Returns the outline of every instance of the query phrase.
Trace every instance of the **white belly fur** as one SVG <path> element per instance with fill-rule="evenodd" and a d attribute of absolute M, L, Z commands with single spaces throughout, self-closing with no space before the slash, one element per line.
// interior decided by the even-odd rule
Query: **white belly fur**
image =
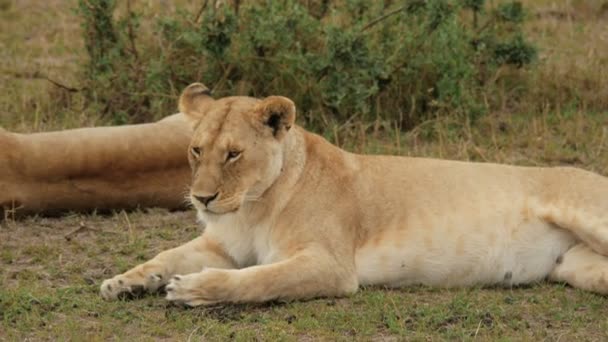
<path fill-rule="evenodd" d="M 361 285 L 374 285 L 401 286 L 419 284 L 443 287 L 502 284 L 506 285 L 528 283 L 545 278 L 554 267 L 559 256 L 569 249 L 576 241 L 571 233 L 540 220 L 534 219 L 507 226 L 506 222 L 476 229 L 465 226 L 428 229 L 421 226 L 416 227 L 398 228 L 377 233 L 381 236 L 372 237 L 358 249 L 355 258 L 358 278 Z"/>

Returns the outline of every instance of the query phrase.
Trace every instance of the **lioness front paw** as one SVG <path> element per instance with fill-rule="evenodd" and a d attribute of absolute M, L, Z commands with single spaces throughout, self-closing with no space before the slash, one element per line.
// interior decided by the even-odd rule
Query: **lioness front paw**
<path fill-rule="evenodd" d="M 125 299 L 133 299 L 141 297 L 145 292 L 156 292 L 166 284 L 164 277 L 160 274 L 151 274 L 146 277 L 133 277 L 122 274 L 106 280 L 101 284 L 100 291 L 102 298 L 106 300 Z"/>
<path fill-rule="evenodd" d="M 195 273 L 186 275 L 177 275 L 171 278 L 165 289 L 167 294 L 166 299 L 174 303 L 187 305 L 188 306 L 210 305 L 222 302 L 231 301 L 229 295 L 229 277 L 228 273 L 222 270 L 207 269 L 199 273 Z"/>

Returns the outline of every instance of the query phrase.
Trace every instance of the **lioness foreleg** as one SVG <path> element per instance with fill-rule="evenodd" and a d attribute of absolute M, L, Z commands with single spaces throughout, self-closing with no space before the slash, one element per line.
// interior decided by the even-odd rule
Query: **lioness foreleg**
<path fill-rule="evenodd" d="M 167 299 L 173 302 L 182 303 L 190 306 L 207 305 L 226 302 L 234 303 L 255 302 L 262 302 L 277 299 L 293 300 L 298 299 L 305 299 L 323 296 L 343 296 L 356 292 L 358 283 L 354 270 L 346 270 L 327 253 L 310 252 L 301 252 L 288 259 L 272 264 L 260 265 L 238 270 L 206 269 L 199 273 L 174 276 L 166 287 Z"/>
<path fill-rule="evenodd" d="M 204 267 L 225 268 L 235 268 L 235 263 L 225 251 L 222 246 L 207 236 L 203 235 L 179 247 L 162 252 L 152 259 L 110 279 L 105 280 L 101 286 L 101 296 L 107 300 L 133 297 L 145 292 L 155 292 L 165 285 L 174 274 L 184 274 L 198 272 Z"/>
<path fill-rule="evenodd" d="M 608 294 L 608 257 L 602 255 L 597 253 L 588 246 L 580 242 L 569 250 L 559 259 L 556 266 L 549 276 L 549 280 L 559 282 L 564 282 L 574 287 L 602 294 Z"/>

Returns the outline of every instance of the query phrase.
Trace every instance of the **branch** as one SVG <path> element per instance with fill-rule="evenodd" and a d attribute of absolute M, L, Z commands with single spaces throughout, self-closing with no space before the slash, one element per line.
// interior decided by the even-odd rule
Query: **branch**
<path fill-rule="evenodd" d="M 42 77 L 45 79 L 49 82 L 56 86 L 65 90 L 69 92 L 79 92 L 85 89 L 86 88 L 80 88 L 80 89 L 67 86 L 45 76 L 46 77 Z"/>
<path fill-rule="evenodd" d="M 408 0 L 405 5 L 398 8 L 375 19 L 365 25 L 360 31 L 363 32 L 380 22 L 381 22 L 394 15 L 402 11 L 407 10 L 411 10 L 416 8 L 416 6 L 420 6 L 425 4 L 427 0 Z"/>
<path fill-rule="evenodd" d="M 127 21 L 128 33 L 128 37 L 131 45 L 131 49 L 136 61 L 140 60 L 139 59 L 139 55 L 135 44 L 135 34 L 132 21 L 133 19 L 133 13 L 131 7 L 131 0 L 127 0 L 127 7 L 128 17 Z"/>
<path fill-rule="evenodd" d="M 198 23 L 199 20 L 202 15 L 202 14 L 206 8 L 208 4 L 208 0 L 205 0 L 203 3 L 203 4 L 197 13 L 194 19 L 194 23 Z"/>
<path fill-rule="evenodd" d="M 372 27 L 378 23 L 408 8 L 409 4 L 398 8 L 375 19 L 365 25 L 361 30 L 361 32 L 363 32 Z"/>
<path fill-rule="evenodd" d="M 23 72 L 6 70 L 2 70 L 2 74 L 7 74 L 13 76 L 14 78 L 27 79 L 41 79 L 45 80 L 58 87 L 70 92 L 79 92 L 87 88 L 76 88 L 65 85 L 57 81 L 52 79 L 46 75 L 39 71 L 29 72 Z"/>

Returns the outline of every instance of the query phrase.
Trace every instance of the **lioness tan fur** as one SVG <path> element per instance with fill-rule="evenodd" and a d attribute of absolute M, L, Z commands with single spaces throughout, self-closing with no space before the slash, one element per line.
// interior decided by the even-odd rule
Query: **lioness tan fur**
<path fill-rule="evenodd" d="M 11 133 L 0 129 L 0 212 L 7 210 L 0 217 L 33 213 L 55 213 L 67 210 L 96 210 L 159 206 L 170 208 L 184 207 L 184 197 L 190 181 L 190 173 L 186 153 L 192 130 L 188 120 L 181 114 L 176 114 L 155 123 L 114 127 L 85 128 L 55 132 L 24 134 Z"/>
<path fill-rule="evenodd" d="M 273 96 L 261 100 L 247 97 L 230 97 L 214 100 L 202 84 L 193 84 L 186 89 L 180 98 L 180 110 L 196 122 L 189 153 L 193 179 L 190 197 L 206 227 L 202 236 L 181 246 L 161 253 L 149 261 L 101 283 L 101 296 L 110 300 L 140 290 L 155 291 L 165 285 L 168 300 L 192 306 L 228 302 L 259 302 L 277 299 L 303 299 L 321 296 L 343 296 L 355 292 L 360 285 L 404 286 L 417 283 L 434 286 L 513 285 L 535 282 L 547 278 L 606 295 L 608 290 L 608 180 L 596 174 L 573 168 L 538 168 L 386 156 L 359 155 L 346 152 L 294 124 L 296 108 L 289 98 Z"/>

